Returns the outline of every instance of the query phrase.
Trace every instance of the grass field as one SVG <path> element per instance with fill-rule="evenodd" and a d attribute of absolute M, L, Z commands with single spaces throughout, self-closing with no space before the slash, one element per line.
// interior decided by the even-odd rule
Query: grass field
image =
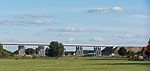
<path fill-rule="evenodd" d="M 53 59 L 31 59 L 23 60 L 7 59 L 0 59 L 0 71 L 150 71 L 150 63 L 147 61 L 129 61 L 125 59 L 113 59 L 107 58 L 103 59 L 97 58 L 87 58 L 83 57 L 85 58 L 69 58 Z"/>

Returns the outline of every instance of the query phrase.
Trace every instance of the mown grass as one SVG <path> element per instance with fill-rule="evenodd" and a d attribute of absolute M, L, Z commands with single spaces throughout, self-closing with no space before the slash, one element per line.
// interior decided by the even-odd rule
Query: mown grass
<path fill-rule="evenodd" d="M 89 58 L 85 57 L 78 58 L 70 57 L 72 58 L 67 58 L 53 59 L 49 58 L 51 59 L 21 59 L 17 60 L 13 59 L 0 59 L 0 71 L 149 71 L 150 69 L 150 65 L 149 61 L 128 61 L 127 59 L 105 58 L 99 58 L 87 57 Z"/>

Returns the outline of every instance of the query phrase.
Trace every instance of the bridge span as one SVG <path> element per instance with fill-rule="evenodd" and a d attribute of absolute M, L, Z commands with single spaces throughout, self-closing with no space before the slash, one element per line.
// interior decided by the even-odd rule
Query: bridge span
<path fill-rule="evenodd" d="M 65 48 L 66 47 L 76 47 L 76 53 L 74 53 L 78 56 L 82 56 L 83 54 L 83 47 L 90 47 L 94 49 L 94 55 L 97 56 L 102 56 L 102 52 L 101 54 L 102 49 L 100 48 L 105 47 L 144 47 L 141 45 L 121 45 L 123 46 L 119 45 L 104 45 L 90 44 L 63 44 Z M 38 48 L 38 54 L 41 56 L 45 56 L 45 52 L 44 48 L 45 46 L 49 46 L 49 44 L 41 43 L 1 43 L 1 44 L 6 46 L 13 45 L 18 46 L 19 55 L 24 55 L 25 53 L 25 46 L 38 46 L 37 50 Z"/>

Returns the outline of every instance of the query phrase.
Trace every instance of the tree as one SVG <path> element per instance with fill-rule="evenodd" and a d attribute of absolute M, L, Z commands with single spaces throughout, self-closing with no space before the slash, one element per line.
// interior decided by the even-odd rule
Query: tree
<path fill-rule="evenodd" d="M 33 48 L 29 48 L 25 50 L 25 52 L 27 55 L 31 55 L 35 54 L 35 50 Z"/>
<path fill-rule="evenodd" d="M 63 55 L 64 51 L 64 47 L 62 43 L 58 43 L 57 41 L 52 41 L 49 46 L 50 47 L 46 49 L 45 54 L 50 57 L 61 57 Z"/>
<path fill-rule="evenodd" d="M 149 59 L 150 55 L 150 38 L 148 44 L 146 48 L 147 48 L 145 52 L 145 53 L 148 57 Z"/>
<path fill-rule="evenodd" d="M 122 56 L 125 56 L 126 54 L 126 49 L 123 47 L 122 47 L 118 50 L 118 54 Z"/>

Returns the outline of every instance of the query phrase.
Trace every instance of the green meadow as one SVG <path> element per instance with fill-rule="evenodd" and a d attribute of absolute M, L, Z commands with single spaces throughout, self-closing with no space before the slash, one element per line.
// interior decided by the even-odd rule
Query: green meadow
<path fill-rule="evenodd" d="M 17 60 L 13 59 L 0 59 L 0 71 L 150 71 L 150 65 L 149 61 L 129 61 L 126 59 L 110 58 L 104 58 L 88 57 L 81 57 L 77 58 L 73 57 L 69 57 L 67 58 L 62 58 L 56 59 L 52 58 L 44 59 L 21 59 Z"/>

